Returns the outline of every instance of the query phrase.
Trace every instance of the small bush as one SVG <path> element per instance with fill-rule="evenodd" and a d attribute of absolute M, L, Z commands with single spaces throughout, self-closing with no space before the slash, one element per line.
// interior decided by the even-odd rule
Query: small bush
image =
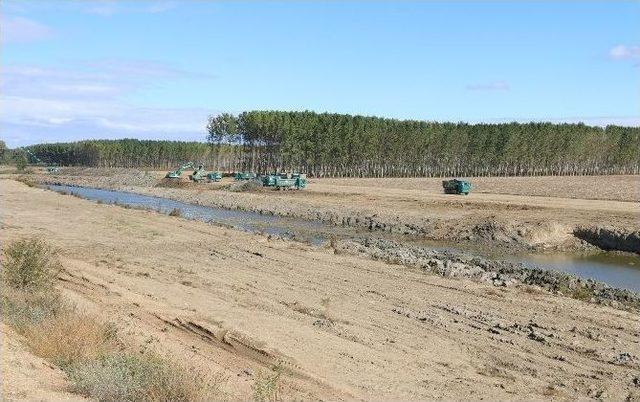
<path fill-rule="evenodd" d="M 593 291 L 589 290 L 588 288 L 582 287 L 577 287 L 577 288 L 570 292 L 570 296 L 576 299 L 580 300 L 589 301 L 594 295 Z"/>
<path fill-rule="evenodd" d="M 27 168 L 28 161 L 25 155 L 19 155 L 15 157 L 15 163 L 17 171 L 21 172 L 25 171 L 26 166 Z"/>
<path fill-rule="evenodd" d="M 3 318 L 20 332 L 25 332 L 27 328 L 40 324 L 45 321 L 57 316 L 64 315 L 70 307 L 63 302 L 58 292 L 51 291 L 47 292 L 27 292 L 9 287 L 4 287 L 2 294 L 2 302 L 1 309 Z"/>
<path fill-rule="evenodd" d="M 120 353 L 118 354 L 106 355 L 99 359 L 75 365 L 68 370 L 69 378 L 72 382 L 74 391 L 102 401 L 196 401 L 214 399 L 213 388 L 209 379 L 201 372 L 187 369 L 167 359 L 152 354 L 142 355 Z"/>
<path fill-rule="evenodd" d="M 262 371 L 258 372 L 255 381 L 253 385 L 254 399 L 259 402 L 268 401 L 276 401 L 280 400 L 279 394 L 280 390 L 280 386 L 279 382 L 282 372 L 282 367 L 278 365 L 272 368 L 271 373 L 263 373 Z"/>
<path fill-rule="evenodd" d="M 54 281 L 62 267 L 57 257 L 56 250 L 49 245 L 43 240 L 36 238 L 18 240 L 10 244 L 4 251 L 5 258 L 4 267 L 2 274 L 4 281 L 11 287 L 28 291 L 36 291 L 48 289 L 52 287 Z"/>
<path fill-rule="evenodd" d="M 181 211 L 177 208 L 173 208 L 173 209 L 169 214 L 169 216 L 176 217 L 180 217 L 181 215 Z"/>

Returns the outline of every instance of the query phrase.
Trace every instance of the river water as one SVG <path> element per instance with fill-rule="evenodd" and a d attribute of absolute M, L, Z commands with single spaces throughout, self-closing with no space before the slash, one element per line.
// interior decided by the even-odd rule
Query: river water
<path fill-rule="evenodd" d="M 262 215 L 258 213 L 191 204 L 164 198 L 119 191 L 61 185 L 47 185 L 46 188 L 61 193 L 71 193 L 85 199 L 111 204 L 115 204 L 137 208 L 146 208 L 167 214 L 177 208 L 181 217 L 224 225 L 246 231 L 274 235 L 306 242 L 316 245 L 321 245 L 333 237 L 341 238 L 363 236 L 363 229 L 336 227 L 314 221 L 266 215 Z M 607 252 L 592 252 L 584 254 L 558 253 L 526 253 L 513 255 L 491 254 L 481 251 L 462 248 L 458 245 L 424 241 L 423 245 L 439 249 L 478 254 L 488 258 L 505 260 L 522 263 L 526 266 L 572 273 L 579 277 L 590 278 L 607 283 L 612 286 L 640 292 L 640 256 Z M 367 232 L 366 236 L 377 236 L 384 237 L 386 233 L 376 232 Z"/>

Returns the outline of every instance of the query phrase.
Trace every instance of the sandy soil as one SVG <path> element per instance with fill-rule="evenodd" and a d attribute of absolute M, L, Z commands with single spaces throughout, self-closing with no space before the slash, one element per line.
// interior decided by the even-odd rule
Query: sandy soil
<path fill-rule="evenodd" d="M 640 177 L 628 175 L 612 175 L 610 176 L 563 176 L 513 177 L 478 177 L 466 178 L 472 182 L 474 193 L 493 194 L 503 194 L 531 196 L 626 201 L 633 201 L 640 202 Z M 322 179 L 321 183 L 338 186 L 373 187 L 383 187 L 403 189 L 420 190 L 436 193 L 441 193 L 441 178 L 414 178 L 382 179 L 368 178 L 366 179 Z"/>
<path fill-rule="evenodd" d="M 10 180 L 0 180 L 3 241 L 29 235 L 42 235 L 61 248 L 66 271 L 59 282 L 65 293 L 83 307 L 117 324 L 121 332 L 139 341 L 145 347 L 173 353 L 219 374 L 224 388 L 231 399 L 251 397 L 251 386 L 259 371 L 277 363 L 285 369 L 282 393 L 286 399 L 513 399 L 640 398 L 640 317 L 636 314 L 520 287 L 498 288 L 480 283 L 428 275 L 420 271 L 299 244 L 147 212 L 99 204 L 30 187 Z"/>
<path fill-rule="evenodd" d="M 87 399 L 65 391 L 68 387 L 61 370 L 44 360 L 31 354 L 24 345 L 22 338 L 4 323 L 0 322 L 0 335 L 2 346 L 0 351 L 2 362 L 2 389 L 1 400 L 6 401 L 49 401 L 53 400 L 64 401 L 83 401 Z"/>
<path fill-rule="evenodd" d="M 58 175 L 34 174 L 30 179 L 42 182 L 51 181 L 79 185 L 118 189 L 171 198 L 187 202 L 323 221 L 339 225 L 355 226 L 415 235 L 434 240 L 459 241 L 495 246 L 542 249 L 581 249 L 589 246 L 582 240 L 598 239 L 600 228 L 607 228 L 607 245 L 625 251 L 640 249 L 640 177 L 634 176 L 472 178 L 474 189 L 470 196 L 442 195 L 441 179 L 312 179 L 305 191 L 263 191 L 238 193 L 219 190 L 231 181 L 227 178 L 221 183 L 184 183 L 178 188 L 164 188 L 161 182 L 164 172 L 145 172 L 121 169 L 66 168 Z"/>

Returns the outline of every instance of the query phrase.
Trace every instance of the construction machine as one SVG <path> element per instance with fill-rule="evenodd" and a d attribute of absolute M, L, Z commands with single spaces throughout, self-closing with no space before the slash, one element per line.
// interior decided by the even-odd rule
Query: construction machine
<path fill-rule="evenodd" d="M 471 190 L 471 186 L 470 182 L 456 179 L 446 180 L 442 181 L 444 193 L 449 194 L 459 194 L 468 195 Z"/>
<path fill-rule="evenodd" d="M 208 172 L 206 176 L 208 181 L 211 182 L 217 182 L 221 181 L 222 177 L 222 173 L 220 172 Z"/>
<path fill-rule="evenodd" d="M 174 179 L 179 179 L 184 171 L 188 169 L 192 169 L 193 168 L 193 164 L 191 161 L 180 166 L 176 170 L 168 172 L 165 177 L 165 178 Z"/>
<path fill-rule="evenodd" d="M 203 167 L 205 166 L 201 164 L 196 167 L 191 161 L 182 165 L 177 169 L 166 174 L 165 178 L 174 179 L 179 179 L 184 171 L 192 169 L 194 171 L 187 177 L 192 181 L 197 182 L 201 182 L 205 181 L 210 182 L 219 182 L 222 178 L 222 174 L 219 172 L 209 172 Z"/>
<path fill-rule="evenodd" d="M 27 157 L 30 163 L 41 166 L 46 165 L 43 161 L 32 152 L 28 149 L 24 148 L 23 149 L 27 155 Z M 53 165 L 47 165 L 46 169 L 48 173 L 55 173 L 59 172 L 59 168 L 57 166 Z"/>
<path fill-rule="evenodd" d="M 234 175 L 234 180 L 237 181 L 247 181 L 256 179 L 256 174 L 252 172 L 236 172 Z"/>
<path fill-rule="evenodd" d="M 306 175 L 294 173 L 295 174 L 283 174 L 285 173 L 277 174 L 278 173 L 266 175 L 261 177 L 261 181 L 264 187 L 272 187 L 276 189 L 302 189 L 306 187 L 307 183 Z"/>
<path fill-rule="evenodd" d="M 193 173 L 189 175 L 189 179 L 195 182 L 200 182 L 204 181 L 207 177 L 208 172 L 205 170 L 203 165 L 198 165 L 198 167 L 194 169 Z"/>

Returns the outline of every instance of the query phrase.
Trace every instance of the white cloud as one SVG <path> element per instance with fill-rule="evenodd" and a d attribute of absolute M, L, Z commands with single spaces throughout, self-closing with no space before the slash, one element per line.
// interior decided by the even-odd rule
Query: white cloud
<path fill-rule="evenodd" d="M 177 3 L 170 1 L 144 2 L 132 3 L 126 4 L 111 0 L 103 0 L 99 1 L 95 1 L 88 7 L 84 8 L 84 12 L 106 17 L 110 17 L 116 14 L 135 13 L 139 13 L 156 14 L 165 12 L 173 9 L 177 7 Z"/>
<path fill-rule="evenodd" d="M 120 138 L 124 137 L 147 138 L 160 138 L 204 141 L 207 116 L 213 111 L 196 108 L 158 108 L 136 107 L 108 100 L 90 101 L 63 99 L 44 99 L 32 97 L 21 97 L 5 96 L 0 99 L 0 122 L 3 127 L 3 138 L 10 147 L 20 146 L 42 141 L 42 137 L 46 135 L 49 142 L 68 141 L 90 138 Z"/>
<path fill-rule="evenodd" d="M 508 83 L 504 81 L 494 81 L 492 82 L 486 83 L 468 84 L 466 87 L 467 90 L 474 91 L 507 91 L 511 89 Z"/>
<path fill-rule="evenodd" d="M 84 11 L 89 14 L 93 14 L 106 17 L 109 17 L 113 15 L 118 11 L 115 3 L 111 2 L 106 2 L 101 2 L 93 5 Z"/>
<path fill-rule="evenodd" d="M 147 12 L 155 14 L 158 13 L 162 13 L 170 10 L 175 8 L 176 7 L 176 3 L 172 1 L 161 1 L 163 2 L 158 2 L 151 5 L 147 8 Z"/>
<path fill-rule="evenodd" d="M 47 39 L 51 37 L 53 32 L 50 28 L 40 23 L 30 19 L 22 17 L 2 17 L 0 20 L 0 38 L 3 43 L 24 43 Z"/>
<path fill-rule="evenodd" d="M 620 44 L 615 46 L 609 50 L 609 58 L 616 60 L 640 60 L 640 46 L 629 46 Z"/>
<path fill-rule="evenodd" d="M 72 68 L 48 68 L 36 66 L 11 66 L 0 69 L 3 78 L 0 82 L 0 125 L 3 129 L 1 135 L 10 147 L 20 146 L 43 141 L 72 141 L 89 138 L 120 138 L 125 137 L 194 140 L 204 140 L 207 117 L 213 111 L 197 108 L 169 108 L 132 106 L 125 100 L 128 94 L 150 87 L 161 77 L 165 80 L 211 78 L 196 72 L 189 72 L 173 66 L 151 61 L 112 60 L 108 62 L 81 63 Z"/>

